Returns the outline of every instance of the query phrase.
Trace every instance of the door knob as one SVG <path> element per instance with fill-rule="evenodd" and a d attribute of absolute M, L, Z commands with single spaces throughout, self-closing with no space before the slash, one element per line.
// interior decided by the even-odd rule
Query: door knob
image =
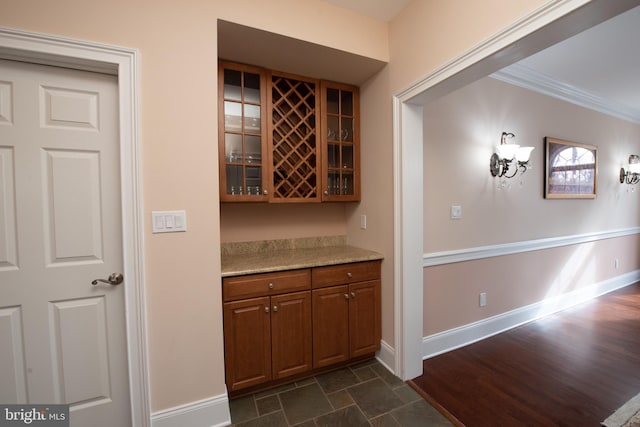
<path fill-rule="evenodd" d="M 112 273 L 106 280 L 104 279 L 96 279 L 91 282 L 91 284 L 95 286 L 96 285 L 100 282 L 113 285 L 118 285 L 122 283 L 124 279 L 122 274 L 120 273 Z"/>

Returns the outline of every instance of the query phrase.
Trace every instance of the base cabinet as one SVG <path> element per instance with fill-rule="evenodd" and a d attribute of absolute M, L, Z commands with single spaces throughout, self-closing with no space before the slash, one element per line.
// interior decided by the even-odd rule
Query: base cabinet
<path fill-rule="evenodd" d="M 272 370 L 273 379 L 280 379 L 307 371 L 312 367 L 311 305 L 311 291 L 276 296 L 271 298 L 271 336 Z"/>
<path fill-rule="evenodd" d="M 376 351 L 380 348 L 381 336 L 381 302 L 380 293 L 381 284 L 379 280 L 376 281 L 359 283 L 349 285 L 349 293 L 350 297 L 349 304 L 349 350 L 350 358 L 353 358 L 372 353 Z"/>
<path fill-rule="evenodd" d="M 311 295 L 309 291 L 224 303 L 224 329 L 227 387 L 232 391 L 264 383 L 270 380 L 283 378 L 310 370 L 312 365 L 311 314 Z"/>
<path fill-rule="evenodd" d="M 312 290 L 313 318 L 313 352 L 314 368 L 319 368 L 342 362 L 365 355 L 373 353 L 380 348 L 381 333 L 380 280 L 375 280 L 345 285 L 316 289 Z"/>
<path fill-rule="evenodd" d="M 230 391 L 252 386 L 271 380 L 271 342 L 270 301 L 268 297 L 224 303 L 224 332 L 227 385 Z"/>
<path fill-rule="evenodd" d="M 349 315 L 348 286 L 343 286 L 329 288 L 312 291 L 313 310 L 314 316 L 313 328 L 314 346 L 313 352 L 314 368 L 322 367 L 349 360 L 349 325 L 348 321 Z"/>
<path fill-rule="evenodd" d="M 229 392 L 267 384 L 289 377 L 297 376 L 374 353 L 380 349 L 380 261 L 373 261 L 274 273 L 258 274 L 223 279 L 223 302 L 226 383 Z"/>

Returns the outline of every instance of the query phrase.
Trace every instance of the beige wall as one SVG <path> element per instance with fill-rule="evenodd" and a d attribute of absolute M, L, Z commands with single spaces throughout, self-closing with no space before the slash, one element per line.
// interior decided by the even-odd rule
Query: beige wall
<path fill-rule="evenodd" d="M 618 178 L 619 170 L 630 154 L 638 151 L 640 125 L 589 110 L 487 77 L 424 106 L 424 244 L 426 253 L 454 250 L 555 237 L 560 237 L 640 227 L 640 193 L 620 184 Z M 424 272 L 424 332 L 426 336 L 503 313 L 582 286 L 591 285 L 640 268 L 639 239 L 636 235 L 583 244 L 426 268 Z M 548 200 L 543 198 L 545 135 L 598 146 L 597 198 L 593 200 Z M 498 189 L 499 179 L 490 176 L 488 165 L 490 156 L 503 131 L 516 133 L 515 143 L 535 146 L 531 162 L 534 167 L 521 177 L 508 181 L 512 188 Z M 450 220 L 450 205 L 462 205 L 462 220 Z M 480 291 L 488 294 L 488 305 L 481 309 L 477 303 Z M 614 259 L 619 259 L 619 270 L 614 268 Z"/>
<path fill-rule="evenodd" d="M 423 333 L 425 337 L 485 319 L 554 297 L 640 269 L 640 237 L 634 235 L 548 249 L 424 268 L 424 306 Z M 487 294 L 487 305 L 479 308 L 479 295 L 482 291 Z M 615 268 L 614 259 L 619 259 L 619 268 Z"/>
<path fill-rule="evenodd" d="M 256 204 L 222 203 L 220 209 L 220 234 L 221 242 L 236 242 L 260 240 L 272 240 L 305 237 L 330 236 L 346 235 L 345 204 L 339 203 L 280 204 Z"/>
<path fill-rule="evenodd" d="M 0 25 L 20 29 L 137 48 L 141 58 L 141 118 L 144 220 L 152 210 L 187 209 L 189 232 L 179 235 L 152 235 L 145 231 L 145 264 L 149 333 L 151 407 L 156 411 L 224 393 L 219 253 L 221 233 L 217 167 L 216 42 L 216 19 L 224 19 L 392 63 L 362 87 L 363 196 L 361 204 L 328 209 L 329 222 L 318 225 L 317 233 L 347 230 L 349 242 L 382 252 L 385 256 L 383 271 L 383 339 L 393 346 L 393 200 L 391 99 L 392 95 L 546 2 L 542 0 L 494 0 L 476 3 L 465 0 L 416 0 L 389 26 L 315 0 L 240 0 L 128 1 L 90 2 L 79 0 L 40 1 L 34 0 L 0 0 Z M 265 237 L 287 232 L 275 217 Z M 292 217 L 301 212 L 313 216 L 319 212 L 306 207 L 291 210 Z M 368 215 L 368 230 L 358 229 L 360 214 Z M 247 218 L 252 210 L 248 207 L 237 216 Z M 245 239 L 248 234 L 229 235 L 229 239 Z M 301 225 L 291 234 L 303 233 Z"/>
<path fill-rule="evenodd" d="M 490 78 L 486 78 L 431 103 L 424 108 L 424 193 L 424 244 L 426 253 L 544 238 L 580 234 L 639 226 L 640 213 L 639 194 L 619 183 L 619 170 L 630 154 L 638 152 L 640 137 L 640 125 L 615 118 Z M 597 196 L 596 200 L 544 200 L 544 140 L 546 136 L 597 146 L 598 162 Z M 535 147 L 531 157 L 532 169 L 508 182 L 510 189 L 498 189 L 500 179 L 490 176 L 488 164 L 495 146 L 499 144 L 501 131 L 514 132 L 514 143 Z M 450 205 L 462 205 L 462 220 L 450 220 Z"/>
<path fill-rule="evenodd" d="M 146 222 L 144 264 L 147 303 L 151 398 L 153 411 L 223 393 L 222 349 L 219 281 L 219 239 L 217 189 L 217 172 L 213 165 L 217 156 L 216 141 L 215 97 L 206 95 L 215 93 L 216 47 L 215 13 L 210 3 L 194 1 L 176 2 L 127 1 L 93 2 L 74 0 L 55 2 L 1 0 L 0 24 L 9 27 L 136 48 L 140 49 L 140 90 L 142 153 L 142 187 Z M 150 235 L 148 218 L 151 210 L 187 209 L 189 232 L 182 234 Z"/>
<path fill-rule="evenodd" d="M 478 2 L 463 0 L 413 0 L 389 25 L 390 62 L 388 66 L 361 87 L 362 145 L 362 203 L 347 209 L 348 238 L 350 243 L 363 246 L 383 253 L 385 257 L 382 267 L 382 338 L 389 346 L 394 346 L 394 229 L 394 204 L 392 98 L 412 83 L 424 77 L 496 33 L 509 24 L 518 20 L 544 4 L 545 0 L 493 0 Z M 367 215 L 368 228 L 366 232 L 359 229 L 359 217 L 363 214 Z"/>
<path fill-rule="evenodd" d="M 152 412 L 225 393 L 224 385 L 219 250 L 221 236 L 219 217 L 217 155 L 217 28 L 216 23 L 219 18 L 272 31 L 381 60 L 388 60 L 387 25 L 319 1 L 275 0 L 269 2 L 245 0 L 126 1 L 90 2 L 79 0 L 48 2 L 33 0 L 0 0 L 0 25 L 8 27 L 136 48 L 140 51 L 141 121 L 143 200 L 147 225 L 145 233 L 145 264 Z M 188 217 L 189 232 L 182 234 L 150 234 L 148 224 L 150 210 L 186 209 Z M 324 212 L 330 220 L 313 231 L 344 234 L 344 207 L 335 207 L 312 213 L 303 209 L 294 211 L 310 215 L 315 220 Z"/>
<path fill-rule="evenodd" d="M 392 70 L 390 86 L 393 95 L 403 88 L 425 76 L 489 38 L 510 24 L 520 19 L 548 2 L 544 0 L 486 0 L 480 1 L 458 0 L 413 0 L 390 25 L 390 66 Z"/>

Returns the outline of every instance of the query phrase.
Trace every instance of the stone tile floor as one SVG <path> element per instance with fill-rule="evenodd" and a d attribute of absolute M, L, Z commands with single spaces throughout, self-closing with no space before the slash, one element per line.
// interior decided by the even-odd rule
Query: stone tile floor
<path fill-rule="evenodd" d="M 392 374 L 376 360 L 367 362 L 238 399 L 232 400 L 230 405 L 232 425 L 242 427 L 271 427 L 290 426 L 313 427 L 354 427 L 358 426 L 389 427 L 410 427 L 414 426 L 429 427 L 451 426 L 452 424 L 408 385 Z"/>

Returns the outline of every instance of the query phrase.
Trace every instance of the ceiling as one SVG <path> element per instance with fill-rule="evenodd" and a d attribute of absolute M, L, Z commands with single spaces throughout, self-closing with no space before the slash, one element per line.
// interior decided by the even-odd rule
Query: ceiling
<path fill-rule="evenodd" d="M 496 78 L 607 114 L 640 124 L 640 6 L 639 6 L 512 65 L 492 75 Z M 411 0 L 323 0 L 325 1 L 379 20 L 391 21 Z"/>
<path fill-rule="evenodd" d="M 493 77 L 583 106 L 598 111 L 640 124 L 640 33 L 640 6 L 608 20 L 510 66 L 494 74 Z"/>

